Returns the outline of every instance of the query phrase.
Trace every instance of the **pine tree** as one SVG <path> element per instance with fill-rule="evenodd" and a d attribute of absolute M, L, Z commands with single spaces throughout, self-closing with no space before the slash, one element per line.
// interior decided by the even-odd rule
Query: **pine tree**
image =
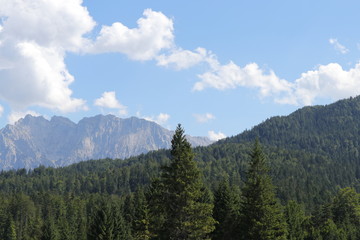
<path fill-rule="evenodd" d="M 3 239 L 8 240 L 15 240 L 17 239 L 16 234 L 16 228 L 14 222 L 10 216 L 8 219 L 8 221 L 7 226 L 5 232 L 6 230 L 5 234 L 5 238 Z"/>
<path fill-rule="evenodd" d="M 156 185 L 162 189 L 154 191 L 162 198 L 159 202 L 163 202 L 165 224 L 157 232 L 158 238 L 163 239 L 189 240 L 194 239 L 207 239 L 209 235 L 214 229 L 215 222 L 212 216 L 213 205 L 204 201 L 205 188 L 203 186 L 202 177 L 194 159 L 194 155 L 192 151 L 190 143 L 186 140 L 183 128 L 179 124 L 172 139 L 171 158 L 171 162 L 169 166 L 164 167 L 160 181 Z"/>
<path fill-rule="evenodd" d="M 217 222 L 215 231 L 212 234 L 212 240 L 226 240 L 237 239 L 235 231 L 236 231 L 235 227 L 234 220 L 238 218 L 238 197 L 230 187 L 228 181 L 223 181 L 216 190 L 214 194 L 214 206 L 213 217 Z"/>
<path fill-rule="evenodd" d="M 305 226 L 306 228 L 306 222 L 308 218 L 306 216 L 302 206 L 296 202 L 292 200 L 287 203 L 287 204 L 285 208 L 285 216 L 288 226 L 288 239 L 291 240 L 301 240 L 305 239 L 306 235 Z"/>
<path fill-rule="evenodd" d="M 134 211 L 135 209 L 133 224 L 133 233 L 134 239 L 139 240 L 146 240 L 150 239 L 149 222 L 149 210 L 146 198 L 143 189 L 139 188 L 136 192 L 134 198 Z"/>
<path fill-rule="evenodd" d="M 88 232 L 88 239 L 91 240 L 111 240 L 115 239 L 114 232 L 114 220 L 113 213 L 110 206 L 108 202 L 102 202 L 95 213 Z"/>
<path fill-rule="evenodd" d="M 55 221 L 51 216 L 47 216 L 45 220 L 42 229 L 42 235 L 41 240 L 60 240 L 60 234 L 58 229 L 55 223 L 53 222 Z"/>
<path fill-rule="evenodd" d="M 122 206 L 123 207 L 119 208 L 121 206 L 116 205 L 117 206 L 113 206 L 111 210 L 113 215 L 114 222 L 113 237 L 114 235 L 113 240 L 120 240 L 125 239 L 130 240 L 134 239 L 132 237 L 131 228 L 131 224 L 127 222 L 126 221 L 123 216 L 123 209 L 124 207 L 126 208 L 128 206 Z"/>
<path fill-rule="evenodd" d="M 286 239 L 286 224 L 281 207 L 281 206 L 275 196 L 274 188 L 271 182 L 271 179 L 268 173 L 269 169 L 268 169 L 265 156 L 257 139 L 251 154 L 251 159 L 247 173 L 247 178 L 242 193 L 241 212 L 242 216 L 241 220 L 242 236 L 243 239 L 252 240 L 263 240 Z"/>

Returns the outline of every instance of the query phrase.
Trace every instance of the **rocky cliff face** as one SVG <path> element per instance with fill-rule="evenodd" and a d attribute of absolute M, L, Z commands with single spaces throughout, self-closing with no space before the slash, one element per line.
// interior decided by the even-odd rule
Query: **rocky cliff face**
<path fill-rule="evenodd" d="M 123 119 L 110 115 L 105 116 L 101 115 L 89 118 L 84 118 L 77 125 L 65 117 L 54 117 L 49 121 L 42 117 L 34 117 L 28 114 L 25 118 L 20 120 L 13 125 L 8 125 L 4 128 L 0 130 L 0 169 L 25 168 L 34 168 L 40 165 L 59 167 L 67 165 L 84 160 L 106 158 L 125 158 L 154 150 L 165 148 L 170 148 L 173 132 L 161 127 L 156 123 L 133 117 L 127 119 Z M 203 146 L 211 143 L 210 139 L 199 137 L 190 137 L 189 135 L 188 140 L 194 146 Z"/>

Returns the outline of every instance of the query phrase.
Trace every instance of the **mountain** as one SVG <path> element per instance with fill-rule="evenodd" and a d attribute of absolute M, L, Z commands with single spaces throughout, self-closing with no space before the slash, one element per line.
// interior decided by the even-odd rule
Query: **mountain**
<path fill-rule="evenodd" d="M 195 158 L 209 188 L 213 189 L 225 179 L 235 188 L 242 186 L 248 165 L 250 153 L 255 139 L 258 138 L 269 160 L 269 167 L 277 195 L 284 204 L 290 199 L 302 203 L 308 211 L 312 211 L 332 198 L 340 188 L 351 186 L 360 192 L 360 97 L 356 97 L 339 101 L 329 105 L 323 106 L 304 107 L 287 116 L 273 117 L 256 126 L 233 137 L 222 140 L 208 146 L 194 148 Z M 78 192 L 80 191 L 89 193 L 126 194 L 134 191 L 140 186 L 149 184 L 151 180 L 159 174 L 160 166 L 169 163 L 170 150 L 158 150 L 125 159 L 105 159 L 93 161 L 85 161 L 62 168 L 36 168 L 29 172 L 23 170 L 13 171 L 7 171 L 0 173 L 0 193 L 7 194 L 17 185 L 17 191 L 30 193 L 32 191 Z M 65 123 L 79 128 L 80 122 L 76 125 L 66 120 Z M 64 140 L 55 139 L 60 143 Z M 37 131 L 43 131 L 42 126 Z"/>
<path fill-rule="evenodd" d="M 289 239 L 360 239 L 359 225 L 360 219 L 359 209 L 360 195 L 355 191 L 360 192 L 360 97 L 342 100 L 325 106 L 304 107 L 287 116 L 273 117 L 247 131 L 230 138 L 225 139 L 205 147 L 194 148 L 195 159 L 205 181 L 202 200 L 214 205 L 214 217 L 220 216 L 216 231 L 220 229 L 220 222 L 229 226 L 230 231 L 244 225 L 238 221 L 245 213 L 239 203 L 244 195 L 241 192 L 248 168 L 250 156 L 255 138 L 259 140 L 268 159 L 270 172 L 277 196 L 284 207 L 284 215 L 288 224 Z M 41 240 L 41 232 L 46 232 L 65 240 L 69 234 L 77 239 L 85 239 L 90 228 L 97 228 L 99 222 L 104 226 L 103 215 L 111 220 L 114 216 L 118 220 L 119 228 L 125 239 L 149 233 L 148 229 L 155 229 L 158 223 L 163 223 L 161 205 L 152 205 L 164 202 L 162 198 L 157 198 L 162 188 L 158 179 L 161 166 L 167 165 L 171 156 L 170 151 L 164 149 L 124 159 L 107 159 L 84 161 L 61 168 L 47 168 L 43 166 L 27 171 L 23 169 L 0 172 L 0 215 L 4 217 L 0 224 L 4 238 L 15 235 L 24 239 L 28 236 Z M 54 140 L 61 142 L 65 140 L 54 139 L 70 128 L 83 132 L 89 132 L 100 123 L 88 118 L 93 124 L 75 124 L 64 118 L 47 120 L 28 117 L 15 125 L 27 125 L 21 122 L 42 120 L 33 131 L 40 133 L 48 131 L 49 122 L 57 122 L 64 128 L 60 128 L 59 133 L 53 132 Z M 37 141 L 49 141 L 39 137 Z M 51 210 L 51 214 L 39 214 Z M 17 132 L 24 133 L 23 129 L 19 128 Z M 148 189 L 141 186 L 148 186 L 153 183 Z M 153 214 L 142 214 L 148 212 Z"/>
<path fill-rule="evenodd" d="M 105 116 L 101 115 L 83 119 L 77 124 L 64 117 L 53 116 L 50 121 L 42 117 L 35 117 L 29 115 L 12 125 L 8 125 L 4 128 L 0 130 L 0 169 L 25 168 L 34 168 L 40 165 L 51 166 L 55 167 L 64 166 L 81 161 L 92 159 L 111 158 L 126 158 L 151 151 L 170 147 L 173 132 L 164 128 L 153 122 L 133 117 L 127 119 L 123 119 L 110 115 Z M 187 137 L 193 146 L 203 146 L 212 143 L 209 139 L 201 137 Z"/>
<path fill-rule="evenodd" d="M 254 127 L 253 128 L 235 136 L 218 142 L 218 144 L 229 143 L 238 143 L 252 141 L 258 137 L 263 144 L 271 146 L 295 150 L 305 150 L 309 152 L 325 155 L 333 158 L 344 156 L 343 154 L 348 154 L 354 151 L 357 153 L 352 157 L 359 158 L 358 151 L 360 147 L 360 96 L 357 97 L 341 100 L 329 105 L 306 107 L 300 109 L 287 116 L 279 116 L 273 117 Z"/>
<path fill-rule="evenodd" d="M 251 129 L 232 137 L 217 142 L 209 146 L 194 148 L 195 158 L 208 186 L 212 188 L 227 179 L 231 185 L 238 187 L 242 185 L 248 165 L 249 157 L 254 141 L 258 138 L 269 160 L 269 165 L 278 196 L 284 203 L 291 199 L 305 204 L 309 211 L 326 202 L 341 188 L 349 186 L 354 187 L 360 192 L 360 97 L 342 100 L 325 106 L 304 107 L 287 116 L 279 116 L 268 119 Z M 61 175 L 71 175 L 78 174 L 83 177 L 79 181 L 81 186 L 88 186 L 87 178 L 96 174 L 98 179 L 112 179 L 114 186 L 112 191 L 100 188 L 102 192 L 112 192 L 125 193 L 136 190 L 137 186 L 148 184 L 152 178 L 157 176 L 160 166 L 168 163 L 169 151 L 164 150 L 133 157 L 124 161 L 117 160 L 87 161 L 59 170 Z M 99 191 L 98 184 L 92 183 L 89 192 Z M 33 174 L 35 179 L 42 170 L 38 169 Z"/>

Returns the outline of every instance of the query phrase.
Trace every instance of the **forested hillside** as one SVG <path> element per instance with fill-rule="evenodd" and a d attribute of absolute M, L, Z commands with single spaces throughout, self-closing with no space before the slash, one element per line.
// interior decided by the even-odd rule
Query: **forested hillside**
<path fill-rule="evenodd" d="M 360 226 L 360 199 L 359 195 L 360 161 L 358 154 L 360 138 L 360 97 L 337 102 L 327 106 L 308 107 L 301 109 L 286 117 L 275 117 L 268 120 L 250 130 L 207 147 L 193 148 L 194 158 L 204 183 L 202 189 L 202 202 L 214 204 L 213 216 L 219 223 L 215 225 L 215 233 L 209 233 L 213 225 L 209 224 L 206 234 L 214 239 L 228 239 L 221 233 L 234 231 L 233 236 L 247 236 L 240 225 L 247 221 L 243 216 L 244 209 L 244 201 L 254 154 L 254 142 L 258 138 L 267 159 L 266 168 L 274 188 L 267 184 L 282 206 L 280 211 L 287 223 L 287 228 L 279 233 L 280 239 L 285 236 L 290 239 L 358 239 Z M 162 228 L 151 223 L 151 213 L 147 202 L 154 183 L 164 170 L 159 166 L 169 166 L 173 157 L 172 151 L 162 150 L 124 160 L 114 160 L 108 159 L 88 161 L 57 169 L 41 167 L 30 171 L 24 170 L 5 171 L 0 174 L 1 207 L 2 221 L 3 236 L 17 236 L 9 239 L 40 239 L 35 237 L 24 237 L 48 232 L 59 237 L 54 239 L 87 239 L 86 230 L 91 226 L 94 216 L 102 218 L 104 222 L 109 214 L 117 221 L 111 223 L 113 228 L 120 230 L 114 235 L 123 236 L 116 239 L 158 239 Z M 221 226 L 227 226 L 232 229 L 221 230 Z M 235 226 L 225 222 L 235 222 Z M 222 202 L 223 198 L 228 199 L 226 203 Z M 165 219 L 157 219 L 159 223 Z"/>
<path fill-rule="evenodd" d="M 279 147 L 287 149 L 298 149 L 333 157 L 337 159 L 346 158 L 352 159 L 360 157 L 358 150 L 360 139 L 360 95 L 359 97 L 342 100 L 332 104 L 324 106 L 305 107 L 296 111 L 288 116 L 271 118 L 258 125 L 253 128 L 238 135 L 219 142 L 218 144 L 227 143 L 237 143 L 250 141 L 257 137 L 261 139 L 262 143 L 266 145 Z"/>

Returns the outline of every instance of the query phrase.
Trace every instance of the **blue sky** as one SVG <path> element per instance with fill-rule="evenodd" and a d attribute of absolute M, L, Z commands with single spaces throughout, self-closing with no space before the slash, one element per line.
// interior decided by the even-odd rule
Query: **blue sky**
<path fill-rule="evenodd" d="M 123 118 L 134 116 L 154 121 L 169 129 L 174 129 L 178 122 L 182 124 L 188 134 L 206 136 L 216 139 L 237 134 L 273 116 L 286 115 L 305 105 L 328 104 L 360 93 L 360 66 L 359 61 L 360 45 L 359 16 L 360 1 L 275 1 L 210 1 L 151 1 L 47 0 L 0 0 L 0 127 L 13 123 L 25 114 L 42 115 L 49 118 L 54 115 L 66 116 L 76 122 L 82 118 L 102 114 L 114 114 Z"/>

